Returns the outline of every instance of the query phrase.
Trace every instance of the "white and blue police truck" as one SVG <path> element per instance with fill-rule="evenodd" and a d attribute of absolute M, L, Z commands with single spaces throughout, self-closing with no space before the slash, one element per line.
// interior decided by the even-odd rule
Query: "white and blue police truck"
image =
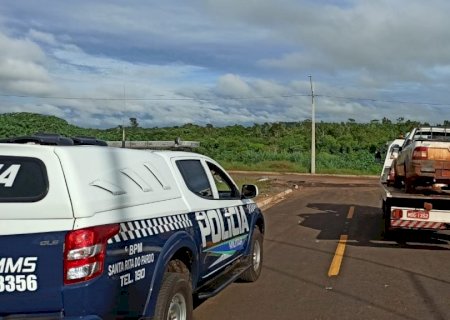
<path fill-rule="evenodd" d="M 222 167 L 209 157 L 189 152 L 175 151 L 146 151 L 107 147 L 98 140 L 43 135 L 5 139 L 0 144 L 0 319 L 114 319 L 125 318 L 148 319 L 192 319 L 194 298 L 205 299 L 214 295 L 236 280 L 255 281 L 260 275 L 263 257 L 263 238 L 265 227 L 263 215 L 252 199 L 258 192 L 256 185 L 243 185 L 240 190 Z"/>

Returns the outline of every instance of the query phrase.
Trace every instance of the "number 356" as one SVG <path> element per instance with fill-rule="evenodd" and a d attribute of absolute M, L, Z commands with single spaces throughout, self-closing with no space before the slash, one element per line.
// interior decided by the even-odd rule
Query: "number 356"
<path fill-rule="evenodd" d="M 37 275 L 7 275 L 5 276 L 0 276 L 0 292 L 13 292 L 17 291 L 19 292 L 32 291 L 36 291 L 38 287 L 37 279 Z"/>

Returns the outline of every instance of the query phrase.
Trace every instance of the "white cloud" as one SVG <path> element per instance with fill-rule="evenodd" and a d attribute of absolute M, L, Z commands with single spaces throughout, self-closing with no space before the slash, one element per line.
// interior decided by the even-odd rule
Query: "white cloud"
<path fill-rule="evenodd" d="M 394 100 L 450 102 L 447 85 L 450 75 L 450 21 L 446 15 L 450 8 L 450 3 L 444 0 L 432 0 L 426 3 L 420 0 L 299 1 L 295 0 L 266 1 L 209 0 L 162 2 L 136 2 L 80 0 L 75 3 L 47 0 L 37 3 L 20 0 L 5 0 L 0 3 L 0 32 L 0 92 L 24 95 L 67 97 L 64 99 L 24 99 L 8 100 L 2 110 L 16 110 L 20 104 L 23 111 L 37 111 L 65 116 L 78 125 L 106 127 L 115 126 L 132 116 L 138 117 L 142 126 L 180 125 L 187 122 L 220 125 L 243 123 L 286 121 L 301 121 L 311 116 L 310 104 L 308 75 L 313 75 L 316 88 L 318 121 L 345 121 L 349 118 L 365 121 L 387 117 L 393 120 L 401 116 L 440 123 L 449 113 L 444 105 L 426 107 L 422 104 L 387 103 Z M 375 100 L 341 99 L 336 97 L 371 98 Z"/>
<path fill-rule="evenodd" d="M 47 94 L 54 90 L 54 86 L 50 78 L 47 70 L 45 66 L 46 59 L 44 53 L 39 46 L 27 39 L 14 39 L 0 32 L 0 91 L 4 94 Z"/>
<path fill-rule="evenodd" d="M 217 88 L 217 92 L 225 96 L 240 97 L 246 97 L 251 92 L 250 88 L 247 83 L 243 80 L 237 75 L 228 74 L 219 78 Z"/>
<path fill-rule="evenodd" d="M 34 29 L 30 29 L 28 33 L 28 37 L 35 41 L 36 41 L 51 45 L 55 45 L 57 43 L 53 35 L 49 33 L 42 32 Z"/>
<path fill-rule="evenodd" d="M 27 39 L 13 38 L 8 36 L 2 32 L 0 32 L 0 58 L 4 59 L 7 58 L 13 58 L 20 61 L 31 61 L 36 63 L 40 63 L 44 61 L 45 55 L 38 45 Z"/>

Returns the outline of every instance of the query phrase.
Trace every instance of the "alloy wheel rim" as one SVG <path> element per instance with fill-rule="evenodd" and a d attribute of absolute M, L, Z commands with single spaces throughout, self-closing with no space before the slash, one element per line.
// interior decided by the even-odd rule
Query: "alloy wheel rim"
<path fill-rule="evenodd" d="M 181 293 L 176 293 L 173 297 L 170 303 L 167 319 L 168 320 L 186 320 L 187 318 L 187 310 L 186 301 L 184 297 Z"/>
<path fill-rule="evenodd" d="M 255 241 L 254 245 L 253 254 L 253 267 L 254 271 L 258 271 L 261 261 L 261 248 L 259 242 L 260 241 Z"/>

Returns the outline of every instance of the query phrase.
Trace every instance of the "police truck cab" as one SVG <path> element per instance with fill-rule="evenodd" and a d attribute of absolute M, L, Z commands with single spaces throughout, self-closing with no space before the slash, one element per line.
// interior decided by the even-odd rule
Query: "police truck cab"
<path fill-rule="evenodd" d="M 0 144 L 0 319 L 116 319 L 120 318 L 169 319 L 192 319 L 193 297 L 204 299 L 215 295 L 235 280 L 254 281 L 260 276 L 263 257 L 263 237 L 265 228 L 263 215 L 252 199 L 259 193 L 256 185 L 243 185 L 240 190 L 226 171 L 213 159 L 196 153 L 176 151 L 147 151 L 106 147 L 104 142 L 95 139 L 69 138 L 42 135 L 37 136 L 3 139 Z"/>

